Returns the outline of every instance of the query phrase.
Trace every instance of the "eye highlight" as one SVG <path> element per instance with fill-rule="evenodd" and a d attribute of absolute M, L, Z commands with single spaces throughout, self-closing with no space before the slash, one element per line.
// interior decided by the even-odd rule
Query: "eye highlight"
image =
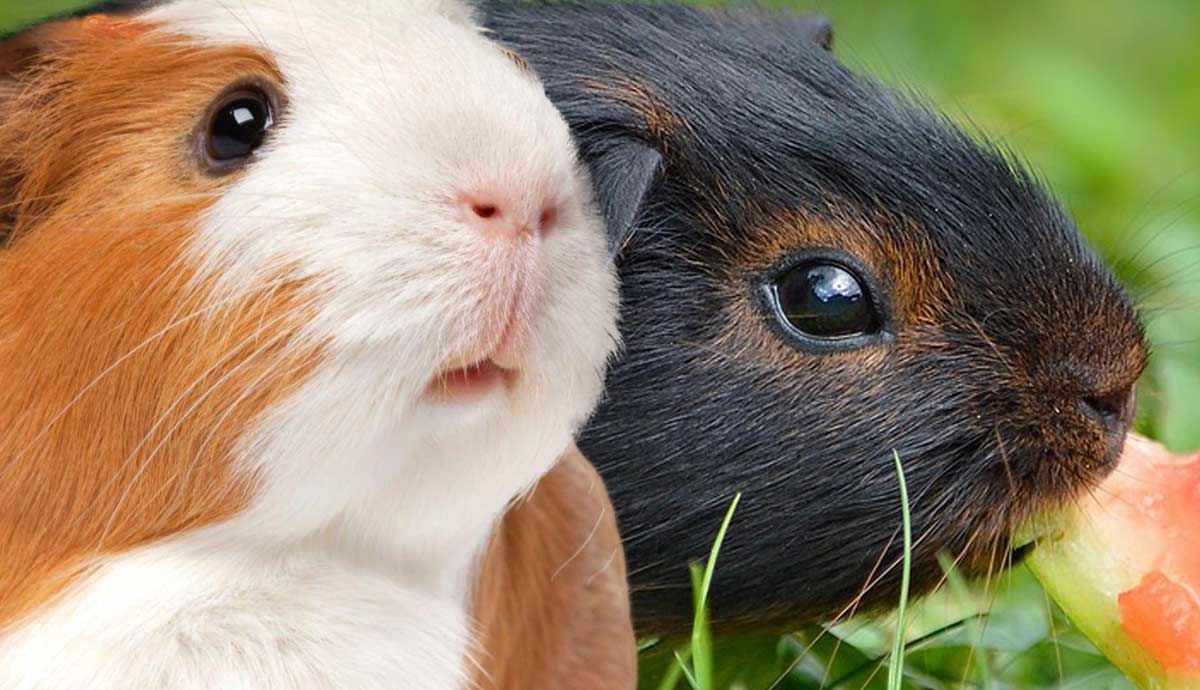
<path fill-rule="evenodd" d="M 786 331 L 810 340 L 837 342 L 880 332 L 882 322 L 865 282 L 851 269 L 829 260 L 814 260 L 797 265 L 774 277 L 767 287 L 767 292 L 777 317 Z"/>
<path fill-rule="evenodd" d="M 274 115 L 271 99 L 259 89 L 242 89 L 223 96 L 211 110 L 204 134 L 204 152 L 211 165 L 219 169 L 236 166 L 252 154 L 263 142 L 274 121 Z"/>

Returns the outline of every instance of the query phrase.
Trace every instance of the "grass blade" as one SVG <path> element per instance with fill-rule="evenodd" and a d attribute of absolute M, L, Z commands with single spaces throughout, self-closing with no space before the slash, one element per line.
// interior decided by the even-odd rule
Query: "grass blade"
<path fill-rule="evenodd" d="M 887 690 L 901 690 L 904 676 L 905 633 L 905 620 L 910 586 L 912 551 L 912 533 L 909 500 L 905 476 L 899 453 L 894 450 L 893 457 L 900 490 L 904 548 L 900 599 L 896 617 L 896 629 L 887 684 Z"/>
<path fill-rule="evenodd" d="M 698 564 L 692 564 L 691 571 L 695 609 L 691 642 L 692 662 L 695 686 L 700 690 L 714 690 L 714 664 L 712 639 L 707 617 L 707 599 L 721 546 L 741 496 L 740 491 L 734 497 L 728 509 L 715 539 L 707 562 L 702 571 Z"/>
<path fill-rule="evenodd" d="M 696 677 L 688 667 L 686 657 L 677 649 L 674 653 L 677 664 L 676 668 L 682 673 L 692 690 L 702 690 L 697 681 Z"/>
<path fill-rule="evenodd" d="M 657 690 L 675 690 L 681 677 L 687 669 L 687 663 L 691 653 L 685 649 L 681 651 L 677 650 L 674 653 L 677 664 L 668 666 L 661 681 L 657 687 Z"/>

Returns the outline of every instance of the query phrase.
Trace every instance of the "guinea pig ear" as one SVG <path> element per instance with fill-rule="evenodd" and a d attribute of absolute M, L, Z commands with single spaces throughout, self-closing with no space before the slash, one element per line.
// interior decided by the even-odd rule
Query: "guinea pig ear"
<path fill-rule="evenodd" d="M 631 237 L 643 204 L 662 164 L 663 157 L 658 151 L 642 141 L 631 137 L 621 136 L 602 141 L 587 157 L 597 200 L 606 222 L 611 255 L 616 258 Z"/>
<path fill-rule="evenodd" d="M 832 51 L 834 43 L 834 31 L 831 21 L 823 15 L 816 13 L 807 13 L 796 18 L 798 32 L 803 39 L 815 44 L 827 52 Z"/>
<path fill-rule="evenodd" d="M 0 107 L 11 98 L 20 75 L 27 67 L 31 65 L 39 53 L 39 42 L 34 39 L 34 32 L 27 32 L 0 40 Z"/>
<path fill-rule="evenodd" d="M 25 29 L 18 33 L 7 36 L 0 34 L 0 89 L 7 87 L 11 89 L 25 71 L 36 64 L 39 57 L 53 52 L 61 46 L 99 35 L 110 35 L 122 37 L 135 35 L 143 30 L 142 26 L 120 14 L 91 14 L 86 16 L 56 20 Z M 0 98 L 6 95 L 1 89 Z"/>
<path fill-rule="evenodd" d="M 45 58 L 69 43 L 84 38 L 98 26 L 107 26 L 90 19 L 66 19 L 45 23 L 8 36 L 0 37 L 0 123 L 12 122 L 19 116 L 12 111 L 19 107 L 18 96 L 28 82 L 26 77 L 46 62 Z M 0 247 L 8 240 L 15 222 L 14 196 L 20 183 L 20 172 L 13 156 L 14 142 L 8 138 L 16 135 L 10 130 L 0 132 Z"/>

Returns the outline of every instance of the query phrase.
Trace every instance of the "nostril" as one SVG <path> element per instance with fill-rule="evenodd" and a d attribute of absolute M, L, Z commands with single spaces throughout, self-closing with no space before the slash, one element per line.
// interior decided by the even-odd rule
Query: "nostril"
<path fill-rule="evenodd" d="M 480 218 L 487 220 L 499 216 L 499 210 L 497 206 L 490 204 L 475 203 L 471 205 L 471 209 L 474 214 Z"/>
<path fill-rule="evenodd" d="M 495 239 L 513 239 L 522 233 L 521 224 L 513 217 L 509 207 L 496 202 L 496 196 L 482 195 L 465 195 L 460 200 L 460 216 L 466 225 L 483 236 Z"/>
<path fill-rule="evenodd" d="M 494 191 L 466 193 L 459 195 L 457 202 L 458 219 L 481 235 L 497 240 L 513 241 L 535 234 L 548 234 L 557 222 L 559 210 L 555 205 L 549 204 L 542 206 L 525 206 L 520 199 Z"/>
<path fill-rule="evenodd" d="M 1084 406 L 1110 431 L 1123 431 L 1132 421 L 1135 397 L 1133 389 L 1123 389 L 1115 392 L 1084 396 L 1083 401 Z"/>
<path fill-rule="evenodd" d="M 547 233 L 553 229 L 557 221 L 558 215 L 558 211 L 556 207 L 551 206 L 543 209 L 540 214 L 538 220 L 538 227 L 540 232 Z"/>

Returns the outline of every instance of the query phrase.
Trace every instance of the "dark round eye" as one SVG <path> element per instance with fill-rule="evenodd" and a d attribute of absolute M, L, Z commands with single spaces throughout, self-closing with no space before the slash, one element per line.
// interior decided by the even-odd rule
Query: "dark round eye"
<path fill-rule="evenodd" d="M 800 265 L 777 277 L 770 287 L 770 292 L 780 316 L 789 327 L 809 337 L 821 339 L 843 338 L 874 333 L 880 329 L 880 321 L 864 284 L 853 272 L 834 263 L 813 262 Z"/>
<path fill-rule="evenodd" d="M 256 90 L 237 91 L 225 97 L 212 112 L 207 132 L 206 152 L 212 161 L 223 164 L 234 163 L 248 156 L 261 145 L 267 132 L 274 122 L 270 102 L 266 95 Z"/>

